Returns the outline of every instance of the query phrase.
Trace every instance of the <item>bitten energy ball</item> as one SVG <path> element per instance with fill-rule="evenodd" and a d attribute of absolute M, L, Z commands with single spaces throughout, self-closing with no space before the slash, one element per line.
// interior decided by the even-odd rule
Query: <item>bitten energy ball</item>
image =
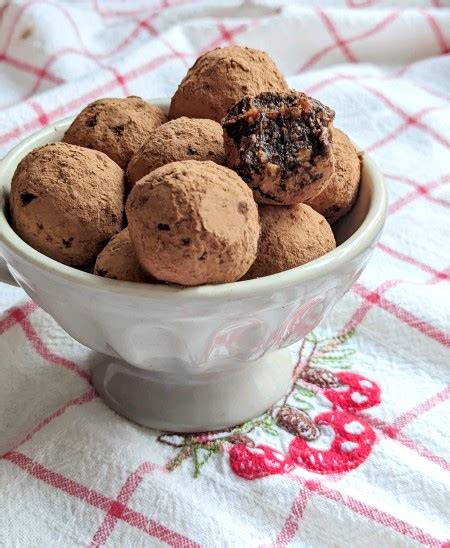
<path fill-rule="evenodd" d="M 334 111 L 301 92 L 292 91 L 287 93 L 264 92 L 254 97 L 245 97 L 234 106 L 223 121 L 225 148 L 230 166 L 237 171 L 253 190 L 257 202 L 278 205 L 286 205 L 298 203 L 312 198 L 322 191 L 333 174 L 333 164 L 331 127 L 334 117 Z"/>
<path fill-rule="evenodd" d="M 346 134 L 337 128 L 333 128 L 333 145 L 332 143 L 335 167 L 335 172 L 322 192 L 307 202 L 311 207 L 320 213 L 332 224 L 349 212 L 356 199 L 359 187 L 361 172 L 361 160 L 359 155 Z"/>
<path fill-rule="evenodd" d="M 112 238 L 98 256 L 95 263 L 94 274 L 101 276 L 124 281 L 141 282 L 147 282 L 151 281 L 150 277 L 146 275 L 139 263 L 132 243 L 130 239 L 128 227 Z"/>
<path fill-rule="evenodd" d="M 282 207 L 263 205 L 259 207 L 261 230 L 257 258 L 243 279 L 251 279 L 278 273 L 302 265 L 327 253 L 337 246 L 330 226 L 324 217 L 305 204 L 298 204 L 292 206 Z"/>
<path fill-rule="evenodd" d="M 91 263 L 108 240 L 122 228 L 124 196 L 124 172 L 118 165 L 101 152 L 86 149 L 66 143 L 54 143 L 35 149 L 20 162 L 16 170 L 11 183 L 10 203 L 13 225 L 19 236 L 35 249 L 50 257 L 67 265 L 80 266 Z"/>
<path fill-rule="evenodd" d="M 127 179 L 131 186 L 140 179 L 155 169 L 173 161 L 194 160 L 204 161 L 209 160 L 219 164 L 225 164 L 225 158 L 222 127 L 216 121 L 203 119 L 193 119 L 182 117 L 161 125 L 151 133 L 149 138 L 146 142 L 133 157 L 128 166 L 127 173 Z"/>
<path fill-rule="evenodd" d="M 258 211 L 250 190 L 235 172 L 209 161 L 205 162 L 188 160 L 181 162 L 175 162 L 159 168 L 143 178 L 134 186 L 127 201 L 126 208 L 131 238 L 141 265 L 157 279 L 184 285 L 194 285 L 232 282 L 238 280 L 249 268 L 255 259 L 259 232 Z"/>
<path fill-rule="evenodd" d="M 138 97 L 132 96 L 125 98 L 103 98 L 87 105 L 76 118 L 65 134 L 63 141 L 69 143 L 101 151 L 108 156 L 124 169 L 133 155 L 147 139 L 151 131 L 166 121 L 167 117 L 162 110 Z"/>
<path fill-rule="evenodd" d="M 169 114 L 169 118 L 177 118 L 181 116 L 196 118 L 208 118 L 219 121 L 225 116 L 228 110 L 245 95 L 255 95 L 263 91 L 288 91 L 288 86 L 283 76 L 271 59 L 264 51 L 238 46 L 231 46 L 212 50 L 199 57 L 180 84 L 171 102 Z"/>

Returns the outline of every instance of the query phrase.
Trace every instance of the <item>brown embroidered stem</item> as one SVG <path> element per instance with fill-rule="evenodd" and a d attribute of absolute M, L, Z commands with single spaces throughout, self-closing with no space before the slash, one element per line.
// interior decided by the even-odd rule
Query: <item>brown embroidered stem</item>
<path fill-rule="evenodd" d="M 164 439 L 165 436 L 170 435 L 172 434 L 168 432 L 163 432 L 157 437 L 157 441 L 175 448 L 180 448 L 186 446 L 186 441 L 184 435 L 183 437 L 183 441 L 182 443 L 178 443 L 174 442 Z"/>
<path fill-rule="evenodd" d="M 301 345 L 299 348 L 297 362 L 293 372 L 293 373 L 294 378 L 296 374 L 298 369 L 300 368 L 304 349 L 306 343 L 306 339 L 305 337 L 302 341 Z"/>
<path fill-rule="evenodd" d="M 302 363 L 302 355 L 304 350 L 305 344 L 306 339 L 303 339 L 302 343 L 299 349 L 298 358 L 297 363 L 295 367 L 291 385 L 289 390 L 288 390 L 279 406 L 277 406 L 277 410 L 275 414 L 273 409 L 269 410 L 272 417 L 276 420 L 281 411 L 286 405 L 287 401 L 294 391 L 304 368 L 308 367 L 309 364 L 313 356 L 317 346 L 317 340 L 313 344 L 311 350 L 303 366 Z"/>

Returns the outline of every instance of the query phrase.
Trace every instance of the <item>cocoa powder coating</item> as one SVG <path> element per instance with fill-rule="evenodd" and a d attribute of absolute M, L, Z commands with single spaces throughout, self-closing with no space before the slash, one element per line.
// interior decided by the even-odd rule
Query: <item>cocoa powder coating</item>
<path fill-rule="evenodd" d="M 222 48 L 217 48 L 200 56 L 184 77 L 173 97 L 170 105 L 169 118 L 177 118 L 183 116 L 194 118 L 209 118 L 219 122 L 226 115 L 229 108 L 246 95 L 255 95 L 263 91 L 288 91 L 288 86 L 283 76 L 266 52 L 255 49 L 238 46 L 231 46 Z"/>
<path fill-rule="evenodd" d="M 332 146 L 334 158 L 335 172 L 322 192 L 307 202 L 311 207 L 320 213 L 332 224 L 342 217 L 346 215 L 352 207 L 357 197 L 361 175 L 361 160 L 360 156 L 346 134 L 337 128 L 333 128 L 333 142 Z"/>
<path fill-rule="evenodd" d="M 65 134 L 63 141 L 69 143 L 101 151 L 108 156 L 124 169 L 133 155 L 147 139 L 151 131 L 166 121 L 167 117 L 162 110 L 138 97 L 132 96 L 125 98 L 104 98 L 93 102 L 86 106 L 75 119 Z"/>
<path fill-rule="evenodd" d="M 168 164 L 155 170 L 135 184 L 127 201 L 126 207 L 130 233 L 139 261 L 145 270 L 160 280 L 185 285 L 216 284 L 236 281 L 247 271 L 255 259 L 259 232 L 258 211 L 250 190 L 235 172 L 209 161 L 204 162 L 189 160 Z"/>
<path fill-rule="evenodd" d="M 260 205 L 259 210 L 261 229 L 257 258 L 243 279 L 251 279 L 278 273 L 297 267 L 313 260 L 327 253 L 336 247 L 334 236 L 330 226 L 324 217 L 305 204 L 299 204 L 290 206 L 281 207 L 268 205 Z"/>
<path fill-rule="evenodd" d="M 225 164 L 225 155 L 223 141 L 223 132 L 220 124 L 212 120 L 181 117 L 163 124 L 150 133 L 149 138 L 135 154 L 128 165 L 127 174 L 127 179 L 130 186 L 155 169 L 171 162 L 187 160 L 198 160 L 203 161 L 210 160 L 219 164 Z"/>
<path fill-rule="evenodd" d="M 90 150 L 66 143 L 58 142 L 35 149 L 20 162 L 14 174 L 11 185 L 10 204 L 14 229 L 24 241 L 40 252 L 62 263 L 73 266 L 82 266 L 91 263 L 108 240 L 122 228 L 124 201 L 124 172 L 117 164 L 101 152 Z"/>
<path fill-rule="evenodd" d="M 128 227 L 112 237 L 98 256 L 95 263 L 94 274 L 101 276 L 124 281 L 139 282 L 151 282 L 152 280 L 143 270 L 139 263 L 132 243 L 129 234 Z"/>

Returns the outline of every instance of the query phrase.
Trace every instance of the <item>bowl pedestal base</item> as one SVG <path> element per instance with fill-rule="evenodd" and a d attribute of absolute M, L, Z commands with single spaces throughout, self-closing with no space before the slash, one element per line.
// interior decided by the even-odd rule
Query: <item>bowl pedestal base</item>
<path fill-rule="evenodd" d="M 239 424 L 262 413 L 283 396 L 290 384 L 293 364 L 289 349 L 283 349 L 267 354 L 255 362 L 229 362 L 229 370 L 223 368 L 218 372 L 210 372 L 190 374 L 185 371 L 178 373 L 157 372 L 140 369 L 114 358 L 108 358 L 102 363 L 95 366 L 92 373 L 93 385 L 105 403 L 119 414 L 139 424 L 164 431 L 179 432 L 198 432 L 223 429 Z"/>

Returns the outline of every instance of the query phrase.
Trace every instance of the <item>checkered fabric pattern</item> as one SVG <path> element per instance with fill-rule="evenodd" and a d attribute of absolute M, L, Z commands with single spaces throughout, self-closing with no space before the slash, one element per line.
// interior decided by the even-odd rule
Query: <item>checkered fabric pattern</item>
<path fill-rule="evenodd" d="M 337 0 L 302 2 L 271 0 L 209 2 L 197 0 L 63 1 L 52 0 L 0 1 L 0 157 L 29 133 L 72 113 L 99 96 L 141 95 L 147 98 L 169 96 L 197 55 L 214 47 L 236 43 L 268 50 L 295 88 L 304 90 L 337 110 L 336 124 L 376 158 L 389 186 L 390 206 L 386 229 L 367 270 L 316 332 L 318 338 L 354 329 L 355 369 L 381 386 L 381 404 L 363 412 L 377 437 L 371 455 L 358 467 L 344 474 L 320 475 L 298 466 L 288 473 L 248 481 L 232 473 L 227 450 L 212 456 L 195 479 L 188 460 L 170 473 L 165 465 L 174 456 L 172 447 L 157 442 L 157 434 L 120 418 L 99 400 L 90 383 L 89 368 L 100 357 L 72 340 L 19 290 L 0 285 L 0 546 L 261 546 L 444 546 L 450 537 L 450 463 L 448 427 L 450 408 L 450 252 L 450 2 L 446 0 Z"/>

